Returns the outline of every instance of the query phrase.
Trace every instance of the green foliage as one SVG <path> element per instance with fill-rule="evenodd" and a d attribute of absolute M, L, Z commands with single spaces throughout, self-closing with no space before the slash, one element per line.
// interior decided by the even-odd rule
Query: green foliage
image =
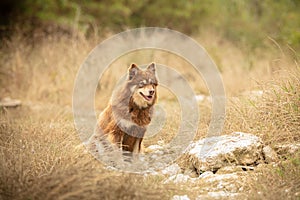
<path fill-rule="evenodd" d="M 21 3 L 14 1 L 14 8 L 17 8 L 19 19 L 35 19 L 45 22 L 50 22 L 58 24 L 71 26 L 82 30 L 87 34 L 97 31 L 102 32 L 107 30 L 116 32 L 135 27 L 148 26 L 168 27 L 189 34 L 193 34 L 197 33 L 203 29 L 211 29 L 220 33 L 235 43 L 251 49 L 263 46 L 262 40 L 268 36 L 283 44 L 288 44 L 293 48 L 300 49 L 300 0 L 256 0 L 248 1 L 230 0 L 226 1 L 222 0 L 180 0 L 176 1 L 170 0 L 146 0 L 142 1 L 134 0 L 35 0 L 23 0 Z"/>

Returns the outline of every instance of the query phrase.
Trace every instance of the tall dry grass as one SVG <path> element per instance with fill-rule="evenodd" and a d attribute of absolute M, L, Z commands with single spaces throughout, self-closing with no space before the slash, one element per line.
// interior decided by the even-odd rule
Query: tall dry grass
<path fill-rule="evenodd" d="M 257 135 L 264 139 L 267 144 L 273 145 L 286 142 L 290 143 L 299 142 L 300 138 L 299 132 L 300 130 L 300 87 L 300 72 L 298 68 L 292 71 L 288 71 L 289 75 L 281 75 L 279 70 L 276 80 L 270 80 L 260 85 L 261 89 L 264 93 L 261 97 L 253 98 L 245 97 L 238 99 L 233 99 L 230 103 L 231 106 L 228 107 L 226 129 L 228 132 L 240 130 L 252 133 Z"/>
<path fill-rule="evenodd" d="M 72 113 L 58 106 L 29 108 L 26 106 L 12 111 L 9 110 L 1 112 L 0 137 L 0 152 L 1 156 L 0 169 L 0 193 L 1 199 L 107 199 L 140 199 L 145 196 L 150 199 L 166 198 L 171 194 L 175 187 L 171 185 L 161 185 L 159 177 L 155 179 L 132 174 L 128 174 L 105 170 L 102 165 L 84 150 L 73 126 L 72 119 Z"/>
<path fill-rule="evenodd" d="M 105 39 L 96 37 L 88 39 L 80 35 L 74 36 L 61 35 L 44 37 L 38 41 L 31 41 L 16 33 L 10 40 L 4 41 L 0 48 L 0 85 L 0 97 L 9 96 L 23 100 L 23 105 L 15 109 L 0 108 L 0 195 L 1 199 L 141 199 L 167 199 L 176 194 L 185 194 L 196 197 L 198 192 L 187 185 L 176 186 L 172 184 L 163 184 L 164 177 L 160 175 L 143 176 L 136 174 L 128 174 L 106 169 L 80 146 L 81 142 L 74 127 L 71 107 L 73 84 L 77 71 L 84 59 L 97 43 Z M 258 135 L 269 145 L 299 142 L 300 102 L 299 67 L 295 64 L 291 64 L 289 57 L 276 48 L 271 49 L 271 54 L 262 51 L 254 52 L 250 56 L 216 34 L 204 34 L 196 37 L 207 49 L 218 65 L 220 69 L 228 98 L 226 123 L 223 132 L 244 131 Z M 141 64 L 153 61 L 173 67 L 185 76 L 197 93 L 210 94 L 200 77 L 193 77 L 193 71 L 187 71 L 188 62 L 166 52 L 145 50 L 140 52 L 134 52 L 116 60 L 104 74 L 96 93 L 96 109 L 101 110 L 106 104 L 111 94 L 112 89 L 120 76 L 126 73 L 128 64 L 134 62 Z M 253 194 L 252 198 L 278 199 L 283 194 L 291 194 L 299 189 L 299 161 L 296 154 L 289 157 L 275 168 L 267 168 L 258 176 L 249 183 L 249 193 Z M 160 87 L 160 97 L 159 101 L 168 114 L 167 124 L 160 134 L 146 141 L 147 146 L 162 141 L 168 142 L 176 131 L 181 115 L 173 94 Z M 210 119 L 210 102 L 203 102 L 198 104 L 201 113 L 197 138 L 205 137 Z M 253 98 L 243 92 L 257 89 L 265 91 L 262 97 Z"/>
<path fill-rule="evenodd" d="M 2 41 L 1 53 L 2 57 L 0 61 L 1 69 L 1 97 L 7 95 L 15 98 L 19 98 L 25 101 L 32 101 L 45 102 L 63 105 L 70 105 L 73 85 L 76 74 L 79 67 L 87 55 L 97 43 L 97 39 L 86 40 L 84 37 L 79 35 L 75 36 L 64 35 L 58 34 L 58 36 L 47 36 L 37 41 L 33 39 L 27 39 L 20 34 L 17 33 L 9 39 Z"/>

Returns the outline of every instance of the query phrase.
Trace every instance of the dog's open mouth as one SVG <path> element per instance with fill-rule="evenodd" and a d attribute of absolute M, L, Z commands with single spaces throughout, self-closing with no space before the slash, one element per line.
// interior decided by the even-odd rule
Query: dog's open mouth
<path fill-rule="evenodd" d="M 150 101 L 152 100 L 153 96 L 154 95 L 145 95 L 141 92 L 140 91 L 141 96 L 143 96 L 145 100 Z"/>

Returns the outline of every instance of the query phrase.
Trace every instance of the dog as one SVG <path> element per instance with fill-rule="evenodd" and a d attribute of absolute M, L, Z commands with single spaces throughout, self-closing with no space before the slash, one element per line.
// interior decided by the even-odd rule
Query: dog
<path fill-rule="evenodd" d="M 91 137 L 88 144 L 91 149 L 97 151 L 97 147 L 103 138 L 111 144 L 115 145 L 124 151 L 132 153 L 140 153 L 142 150 L 142 142 L 153 114 L 154 105 L 157 100 L 157 90 L 158 82 L 156 74 L 156 67 L 155 63 L 150 63 L 144 70 L 132 63 L 128 69 L 127 77 L 125 83 L 114 92 L 107 106 L 100 115 L 98 120 L 97 129 Z"/>

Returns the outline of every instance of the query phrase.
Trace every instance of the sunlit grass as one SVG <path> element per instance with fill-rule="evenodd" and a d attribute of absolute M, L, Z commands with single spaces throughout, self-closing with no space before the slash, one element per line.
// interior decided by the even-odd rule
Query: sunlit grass
<path fill-rule="evenodd" d="M 188 194 L 191 198 L 198 195 L 196 188 L 201 186 L 185 184 L 178 186 L 171 184 L 163 184 L 165 177 L 161 175 L 154 175 L 146 176 L 107 170 L 93 157 L 85 151 L 74 127 L 71 104 L 73 86 L 77 71 L 89 52 L 102 38 L 87 39 L 83 37 L 70 38 L 63 36 L 45 38 L 34 45 L 18 35 L 1 48 L 0 69 L 1 98 L 6 96 L 21 99 L 23 103 L 21 107 L 13 109 L 0 108 L 0 194 L 5 199 L 68 199 L 72 198 L 111 199 L 167 199 L 177 194 Z M 248 57 L 227 41 L 219 45 L 212 36 L 205 36 L 199 39 L 215 57 L 221 67 L 222 76 L 228 98 L 226 118 L 223 134 L 239 131 L 252 133 L 261 137 L 265 143 L 271 146 L 283 143 L 299 143 L 300 139 L 300 90 L 299 69 L 289 61 L 288 56 L 282 58 L 274 64 L 277 54 L 253 55 L 253 65 L 250 69 L 246 67 L 243 58 Z M 194 71 L 189 69 L 189 64 L 184 60 L 168 53 L 159 51 L 155 52 L 148 50 L 144 52 L 134 52 L 115 61 L 105 73 L 100 81 L 95 97 L 95 109 L 99 113 L 107 104 L 115 84 L 126 71 L 129 63 L 144 64 L 153 61 L 173 67 L 183 74 L 197 94 L 210 95 L 201 77 L 193 77 Z M 276 167 L 266 167 L 261 174 L 255 174 L 256 179 L 250 179 L 248 191 L 254 199 L 264 198 L 272 199 L 294 194 L 299 188 L 299 154 L 287 156 L 287 160 L 282 159 Z M 180 107 L 173 94 L 165 89 L 159 88 L 159 103 L 167 114 L 166 124 L 159 134 L 144 141 L 146 147 L 161 142 L 168 143 L 177 132 L 180 120 Z M 200 118 L 196 139 L 205 137 L 210 120 L 211 108 L 209 101 L 199 102 Z M 244 91 L 255 90 L 263 90 L 263 95 L 254 99 L 248 95 L 243 95 Z"/>

